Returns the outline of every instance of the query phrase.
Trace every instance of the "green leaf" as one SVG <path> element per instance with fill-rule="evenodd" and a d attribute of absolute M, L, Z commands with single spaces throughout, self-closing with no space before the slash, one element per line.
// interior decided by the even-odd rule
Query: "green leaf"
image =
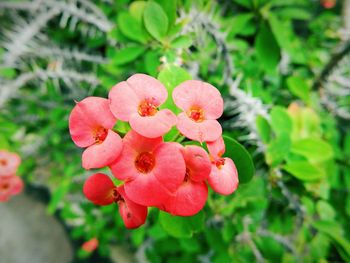
<path fill-rule="evenodd" d="M 129 9 L 130 14 L 141 23 L 143 22 L 143 15 L 147 2 L 145 1 L 135 1 L 130 4 Z"/>
<path fill-rule="evenodd" d="M 234 16 L 230 22 L 230 29 L 231 27 L 230 33 L 230 37 L 234 37 L 236 34 L 240 34 L 245 28 L 249 21 L 251 21 L 253 18 L 254 17 L 252 13 L 244 13 Z"/>
<path fill-rule="evenodd" d="M 4 135 L 0 134 L 0 149 L 9 149 L 9 145 L 8 141 Z"/>
<path fill-rule="evenodd" d="M 305 157 L 310 161 L 315 162 L 320 162 L 328 160 L 332 158 L 333 156 L 333 150 L 330 144 L 321 139 L 315 138 L 309 138 L 305 139 L 302 139 L 295 142 L 293 142 L 291 151 L 294 153 L 301 155 Z"/>
<path fill-rule="evenodd" d="M 268 72 L 274 72 L 279 62 L 280 58 L 280 49 L 276 40 L 274 36 L 271 31 L 270 27 L 265 23 L 261 25 L 261 26 L 255 41 L 255 46 L 257 57 L 260 62 L 263 69 Z"/>
<path fill-rule="evenodd" d="M 273 107 L 270 113 L 271 121 L 271 126 L 273 130 L 276 134 L 278 136 L 281 134 L 286 134 L 290 135 L 292 131 L 292 121 L 287 111 L 283 108 L 279 106 L 274 106 L 276 107 Z"/>
<path fill-rule="evenodd" d="M 287 83 L 288 87 L 292 94 L 302 99 L 305 103 L 309 103 L 310 101 L 310 90 L 308 85 L 304 79 L 298 76 L 292 76 L 287 79 Z"/>
<path fill-rule="evenodd" d="M 112 50 L 108 56 L 109 57 L 112 59 L 112 64 L 118 66 L 116 65 L 121 65 L 126 64 L 135 60 L 142 54 L 143 54 L 146 49 L 145 47 L 137 46 L 130 46 L 117 50 Z"/>
<path fill-rule="evenodd" d="M 168 30 L 168 18 L 162 7 L 158 4 L 154 2 L 148 2 L 144 11 L 144 23 L 147 30 L 154 38 L 161 42 L 165 36 Z"/>
<path fill-rule="evenodd" d="M 252 6 L 252 0 L 233 0 L 233 1 L 242 6 L 247 8 L 251 8 Z"/>
<path fill-rule="evenodd" d="M 321 200 L 317 202 L 316 207 L 317 211 L 319 215 L 322 220 L 334 220 L 336 213 L 334 209 L 328 202 Z"/>
<path fill-rule="evenodd" d="M 59 187 L 54 191 L 51 197 L 50 202 L 47 208 L 47 210 L 49 214 L 53 214 L 56 210 L 58 207 L 58 206 L 66 194 L 67 193 L 68 193 L 70 186 L 71 185 L 69 180 L 65 179 L 64 181 L 60 183 Z"/>
<path fill-rule="evenodd" d="M 335 244 L 337 248 L 339 252 L 344 252 L 339 254 L 346 257 L 345 259 L 347 262 L 350 258 L 350 242 L 344 238 L 343 233 L 341 226 L 338 222 L 326 220 L 321 220 L 312 223 L 313 227 L 314 227 L 319 231 L 329 236 Z"/>
<path fill-rule="evenodd" d="M 151 50 L 147 52 L 144 57 L 144 63 L 147 73 L 153 76 L 157 76 L 158 72 L 158 68 L 160 65 L 160 56 L 158 52 L 153 50 Z"/>
<path fill-rule="evenodd" d="M 6 68 L 2 67 L 1 69 L 0 67 L 0 76 L 7 79 L 11 79 L 15 77 L 16 75 L 16 70 L 12 68 Z"/>
<path fill-rule="evenodd" d="M 167 90 L 169 95 L 167 101 L 159 108 L 167 108 L 171 110 L 175 113 L 177 113 L 181 112 L 181 110 L 177 108 L 173 101 L 172 97 L 171 95 L 175 87 L 181 83 L 192 78 L 190 74 L 185 70 L 177 66 L 173 65 L 166 65 L 160 72 L 158 76 L 158 80 L 163 83 Z"/>
<path fill-rule="evenodd" d="M 271 130 L 270 126 L 268 122 L 265 118 L 260 115 L 258 115 L 256 119 L 256 124 L 258 133 L 262 140 L 265 144 L 269 142 L 270 140 L 270 136 Z"/>
<path fill-rule="evenodd" d="M 232 159 L 234 162 L 238 171 L 239 183 L 242 184 L 249 182 L 252 178 L 255 172 L 254 164 L 251 157 L 249 153 L 242 145 L 232 138 L 224 134 L 223 138 L 226 146 L 226 150 L 224 156 L 224 157 L 228 157 Z"/>
<path fill-rule="evenodd" d="M 165 12 L 167 16 L 169 21 L 169 25 L 170 27 L 175 23 L 176 17 L 176 12 L 177 0 L 156 0 L 157 3 L 162 7 Z"/>
<path fill-rule="evenodd" d="M 192 38 L 188 36 L 179 36 L 171 42 L 171 47 L 176 48 L 182 49 L 185 48 L 189 48 L 192 44 Z"/>
<path fill-rule="evenodd" d="M 204 214 L 202 211 L 195 215 L 190 217 L 174 216 L 162 211 L 159 214 L 159 219 L 160 223 L 163 228 L 168 234 L 177 238 L 190 238 L 195 233 L 203 229 L 204 225 Z"/>
<path fill-rule="evenodd" d="M 267 148 L 266 153 L 266 162 L 273 167 L 274 167 L 280 164 L 286 157 L 290 151 L 291 143 L 290 137 L 287 134 L 283 133 L 284 134 L 280 134 L 277 138 L 270 142 L 270 143 Z"/>
<path fill-rule="evenodd" d="M 299 179 L 304 181 L 308 181 L 317 180 L 322 178 L 325 176 L 324 171 L 314 166 L 306 161 L 293 161 L 284 165 L 283 169 L 295 177 Z"/>
<path fill-rule="evenodd" d="M 128 13 L 123 12 L 125 13 L 120 13 L 117 18 L 117 21 L 119 28 L 123 35 L 132 40 L 145 44 L 147 41 L 147 36 L 142 24 L 142 21 L 137 20 L 137 19 Z"/>

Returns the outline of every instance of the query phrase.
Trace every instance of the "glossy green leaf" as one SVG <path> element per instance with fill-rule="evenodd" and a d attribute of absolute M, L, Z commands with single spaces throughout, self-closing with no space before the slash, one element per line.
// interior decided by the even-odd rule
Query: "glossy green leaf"
<path fill-rule="evenodd" d="M 268 72 L 274 72 L 280 60 L 280 49 L 276 40 L 270 28 L 267 24 L 263 23 L 261 26 L 255 41 L 255 47 L 257 56 L 261 64 L 261 67 L 267 71 Z"/>
<path fill-rule="evenodd" d="M 260 115 L 258 117 L 257 115 L 256 122 L 257 130 L 261 139 L 264 143 L 268 143 L 270 140 L 270 136 L 271 130 L 270 126 L 268 122 L 265 118 Z"/>
<path fill-rule="evenodd" d="M 302 99 L 304 102 L 309 103 L 310 99 L 310 89 L 306 81 L 302 78 L 298 76 L 292 76 L 287 79 L 287 83 L 288 87 L 292 94 Z"/>
<path fill-rule="evenodd" d="M 226 146 L 226 150 L 223 156 L 231 158 L 234 162 L 236 166 L 238 173 L 239 180 L 240 184 L 243 184 L 249 182 L 252 178 L 255 172 L 255 169 L 253 161 L 249 153 L 242 145 L 232 138 L 228 136 L 224 135 L 223 138 Z"/>
<path fill-rule="evenodd" d="M 324 171 L 306 161 L 292 161 L 294 162 L 290 162 L 283 166 L 283 169 L 295 177 L 299 179 L 304 181 L 308 181 L 317 180 L 322 178 L 326 176 L 325 175 Z"/>
<path fill-rule="evenodd" d="M 141 21 L 138 20 L 128 13 L 125 13 L 125 12 L 118 15 L 117 21 L 119 28 L 123 35 L 130 39 L 144 44 L 145 43 L 147 42 L 147 36 L 145 32 Z"/>
<path fill-rule="evenodd" d="M 190 47 L 192 44 L 192 38 L 188 36 L 179 36 L 179 37 L 175 39 L 171 42 L 171 46 L 174 48 L 180 48 L 178 49 L 186 48 Z"/>
<path fill-rule="evenodd" d="M 290 151 L 291 144 L 291 140 L 287 134 L 284 133 L 280 135 L 277 138 L 270 142 L 270 143 L 267 148 L 266 153 L 266 162 L 273 167 L 274 167 L 280 164 L 287 156 Z"/>
<path fill-rule="evenodd" d="M 148 2 L 144 11 L 144 23 L 147 30 L 154 38 L 161 42 L 165 36 L 168 30 L 168 24 L 169 24 L 167 15 L 161 6 L 155 2 Z"/>
<path fill-rule="evenodd" d="M 195 233 L 203 229 L 204 225 L 204 214 L 202 211 L 197 214 L 193 216 L 189 217 L 174 216 L 162 211 L 159 214 L 159 219 L 160 223 L 163 228 L 168 234 L 177 238 L 190 238 Z"/>
<path fill-rule="evenodd" d="M 274 106 L 276 107 L 273 107 L 270 113 L 271 121 L 271 126 L 273 130 L 276 134 L 278 136 L 281 134 L 291 134 L 292 130 L 292 121 L 287 111 L 283 108 L 279 106 Z"/>
<path fill-rule="evenodd" d="M 316 138 L 306 138 L 308 139 L 303 139 L 293 142 L 291 151 L 294 153 L 299 154 L 305 157 L 309 160 L 315 162 L 320 162 L 328 160 L 332 158 L 333 156 L 333 151 L 331 145 L 324 141 L 324 140 Z"/>
<path fill-rule="evenodd" d="M 118 66 L 116 65 L 121 65 L 129 63 L 135 60 L 142 54 L 143 54 L 146 49 L 145 47 L 137 46 L 129 46 L 118 50 L 114 50 L 110 52 L 112 52 L 112 64 Z"/>

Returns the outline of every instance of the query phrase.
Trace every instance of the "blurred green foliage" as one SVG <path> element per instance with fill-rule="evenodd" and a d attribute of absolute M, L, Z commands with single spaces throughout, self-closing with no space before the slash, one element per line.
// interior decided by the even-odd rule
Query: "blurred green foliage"
<path fill-rule="evenodd" d="M 3 64 L 0 70 L 2 90 L 20 83 L 18 92 L 6 101 L 0 112 L 0 146 L 22 153 L 23 161 L 20 172 L 28 183 L 48 187 L 51 193 L 48 213 L 58 212 L 71 231 L 72 238 L 81 241 L 96 237 L 101 242 L 97 252 L 107 257 L 112 246 L 123 245 L 131 253 L 143 253 L 150 262 L 350 262 L 350 132 L 348 119 L 338 115 L 336 109 L 350 104 L 349 93 L 334 100 L 326 94 L 329 73 L 322 77 L 325 68 L 333 61 L 332 69 L 349 74 L 345 69 L 349 64 L 334 62 L 333 52 L 343 45 L 341 12 L 342 2 L 329 10 L 322 7 L 322 1 L 296 0 L 195 0 L 104 1 L 94 1 L 95 7 L 106 16 L 112 27 L 104 32 L 98 29 L 96 34 L 82 34 L 85 29 L 97 25 L 83 20 L 73 29 L 58 26 L 63 17 L 54 17 L 44 31 L 53 43 L 86 51 L 103 58 L 103 62 L 89 61 L 76 61 L 75 57 L 22 58 L 14 65 Z M 80 162 L 81 150 L 76 148 L 69 136 L 67 119 L 75 101 L 90 95 L 107 96 L 109 88 L 136 72 L 142 72 L 156 77 L 170 90 L 186 79 L 199 78 L 216 86 L 224 96 L 226 104 L 224 116 L 220 120 L 225 128 L 225 134 L 235 139 L 226 139 L 227 154 L 236 162 L 242 183 L 233 195 L 225 197 L 211 192 L 205 210 L 191 218 L 178 218 L 150 209 L 146 225 L 134 231 L 125 229 L 115 206 L 97 207 L 86 201 L 81 192 L 83 182 L 94 171 L 83 171 Z M 10 28 L 15 22 L 6 11 L 0 13 L 0 22 Z M 79 73 L 89 72 L 94 78 L 78 77 L 67 74 L 72 68 Z M 17 82 L 26 74 L 38 72 L 39 68 L 41 73 L 24 82 Z M 170 130 L 165 139 L 170 141 L 177 138 L 177 133 Z M 123 134 L 128 128 L 120 121 L 116 129 Z M 15 12 L 28 20 L 34 19 L 22 10 Z M 4 57 L 10 52 L 4 44 L 0 54 Z M 164 107 L 174 107 L 170 96 Z M 256 169 L 255 176 L 249 181 L 253 168 L 252 162 Z M 81 258 L 90 256 L 79 251 Z M 341 76 L 350 81 L 350 74 Z M 95 77 L 98 83 L 92 86 Z M 247 151 L 239 143 L 244 144 Z"/>

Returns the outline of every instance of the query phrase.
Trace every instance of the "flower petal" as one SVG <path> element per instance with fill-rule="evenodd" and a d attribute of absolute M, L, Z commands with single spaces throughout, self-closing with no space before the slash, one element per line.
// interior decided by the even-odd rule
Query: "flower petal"
<path fill-rule="evenodd" d="M 166 101 L 168 94 L 166 89 L 162 83 L 158 80 L 152 77 L 145 74 L 135 74 L 133 75 L 126 80 L 129 85 L 133 90 L 138 97 L 140 102 L 144 100 L 151 100 L 154 105 L 158 106 L 162 104 Z"/>
<path fill-rule="evenodd" d="M 18 154 L 9 152 L 4 150 L 0 150 L 0 176 L 8 176 L 16 174 L 19 164 L 20 166 L 21 160 Z"/>
<path fill-rule="evenodd" d="M 147 174 L 142 174 L 136 177 L 134 180 L 128 181 L 124 184 L 125 192 L 129 199 L 138 204 L 145 206 L 152 206 L 163 207 L 165 200 L 169 198 L 170 193 L 167 190 L 156 178 L 152 172 Z"/>
<path fill-rule="evenodd" d="M 192 140 L 195 140 L 200 142 L 207 141 L 214 141 L 220 137 L 222 133 L 222 128 L 219 122 L 215 120 L 205 120 L 202 122 L 196 122 L 192 120 L 184 113 L 180 113 L 178 116 L 177 128 L 183 135 Z"/>
<path fill-rule="evenodd" d="M 114 162 L 117 159 L 121 152 L 123 147 L 122 140 L 118 134 L 111 130 L 109 130 L 106 138 L 103 142 L 99 144 L 95 144 L 89 147 L 83 152 L 82 159 L 82 165 L 84 169 L 101 168 L 107 166 Z"/>
<path fill-rule="evenodd" d="M 186 168 L 189 172 L 190 178 L 190 180 L 199 182 L 207 179 L 208 178 L 211 171 L 211 163 L 208 155 L 206 151 L 202 148 L 198 146 L 192 145 L 183 148 L 182 152 L 186 163 Z"/>
<path fill-rule="evenodd" d="M 207 142 L 207 146 L 210 154 L 214 159 L 219 158 L 225 153 L 225 144 L 223 139 L 221 135 L 217 140 L 211 142 Z"/>
<path fill-rule="evenodd" d="M 166 207 L 166 211 L 174 215 L 181 216 L 192 216 L 198 213 L 204 206 L 206 202 L 208 195 L 208 190 L 207 186 L 205 182 L 201 182 L 187 181 L 182 184 L 178 189 L 174 195 L 174 196 L 168 199 L 165 206 Z"/>
<path fill-rule="evenodd" d="M 216 165 L 212 165 L 212 171 L 209 177 L 208 182 L 214 191 L 223 195 L 227 195 L 231 194 L 237 189 L 239 181 L 238 180 L 238 175 L 237 170 L 233 161 L 229 158 L 224 158 L 225 160 L 225 164 L 219 168 L 218 169 Z"/>
<path fill-rule="evenodd" d="M 134 113 L 137 113 L 140 101 L 134 91 L 126 81 L 124 81 L 117 84 L 110 90 L 109 94 L 110 108 L 115 117 L 123 121 L 129 121 L 130 116 Z"/>
<path fill-rule="evenodd" d="M 73 109 L 70 115 L 69 120 L 69 128 L 72 139 L 77 146 L 82 147 L 87 147 L 96 142 L 93 135 L 95 129 L 101 128 L 108 129 L 112 129 L 115 124 L 116 120 L 109 108 L 109 101 L 106 99 L 98 97 L 88 97 L 83 100 L 77 103 Z"/>
<path fill-rule="evenodd" d="M 12 195 L 16 195 L 22 192 L 24 186 L 23 182 L 21 178 L 17 176 L 1 176 L 0 179 L 0 202 L 7 202 Z"/>
<path fill-rule="evenodd" d="M 11 187 L 10 194 L 12 195 L 16 195 L 22 192 L 24 187 L 24 184 L 22 179 L 18 176 L 12 176 L 11 181 Z"/>
<path fill-rule="evenodd" d="M 154 138 L 162 136 L 168 132 L 176 123 L 177 119 L 175 115 L 168 109 L 157 111 L 156 115 L 143 117 L 136 113 L 131 116 L 130 121 L 130 126 L 139 134 L 148 138 Z"/>
<path fill-rule="evenodd" d="M 147 216 L 148 211 L 146 206 L 144 206 L 137 204 L 129 199 L 126 194 L 124 189 L 124 185 L 117 187 L 118 193 L 123 197 L 124 201 L 120 201 L 118 202 L 119 208 L 119 212 L 123 220 L 126 227 L 130 229 L 132 229 L 137 228 L 145 223 Z"/>
<path fill-rule="evenodd" d="M 148 138 L 143 136 L 132 130 L 130 130 L 125 136 L 123 139 L 123 143 L 128 145 L 134 149 L 135 149 L 135 151 L 139 153 L 144 152 L 151 152 L 161 144 L 163 143 L 163 139 L 162 137 L 152 138 Z"/>
<path fill-rule="evenodd" d="M 217 119 L 222 115 L 223 111 L 223 100 L 219 91 L 213 86 L 211 84 L 196 80 L 189 80 L 182 83 L 175 88 L 173 92 L 173 99 L 176 105 L 181 109 L 186 112 L 193 106 L 201 107 L 204 111 L 205 119 Z"/>
<path fill-rule="evenodd" d="M 167 189 L 171 192 L 174 192 L 181 185 L 183 181 L 185 176 L 186 168 L 185 162 L 183 156 L 181 152 L 175 144 L 169 143 L 163 143 L 156 149 L 154 153 L 156 160 L 156 164 L 153 171 L 155 176 L 160 183 Z"/>
<path fill-rule="evenodd" d="M 83 192 L 86 198 L 95 204 L 100 205 L 108 205 L 112 203 L 113 203 L 114 199 L 113 194 L 113 190 L 115 186 L 113 182 L 107 175 L 100 173 L 96 173 L 88 178 L 85 183 L 83 187 Z"/>

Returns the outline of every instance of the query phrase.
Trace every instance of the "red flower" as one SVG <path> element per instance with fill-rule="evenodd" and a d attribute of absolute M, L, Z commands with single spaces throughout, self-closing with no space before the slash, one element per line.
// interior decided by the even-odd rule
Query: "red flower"
<path fill-rule="evenodd" d="M 228 195 L 232 193 L 237 189 L 239 181 L 238 180 L 238 175 L 236 167 L 234 163 L 231 159 L 226 157 L 222 157 L 225 151 L 225 145 L 222 137 L 219 137 L 219 139 L 213 142 L 208 142 L 207 145 L 209 150 L 210 156 L 212 159 L 212 169 L 208 179 L 208 182 L 212 189 L 217 192 L 224 195 Z"/>
<path fill-rule="evenodd" d="M 184 180 L 177 190 L 171 196 L 167 201 L 165 205 L 165 211 L 166 211 L 174 215 L 183 216 L 191 216 L 197 214 L 204 206 L 208 196 L 208 189 L 205 181 L 209 176 L 211 169 L 211 163 L 208 155 L 203 148 L 196 146 L 190 146 L 182 147 L 179 143 L 178 145 L 181 149 L 186 165 L 186 172 Z"/>
<path fill-rule="evenodd" d="M 87 199 L 88 199 L 95 204 L 100 205 L 108 205 L 113 203 L 117 203 L 119 207 L 119 212 L 121 216 L 126 227 L 130 229 L 136 228 L 144 224 L 147 216 L 147 207 L 137 204 L 130 200 L 125 193 L 124 189 L 124 185 L 116 187 L 111 179 L 106 175 L 101 173 L 97 173 L 89 177 L 85 183 L 83 189 L 83 191 Z"/>
<path fill-rule="evenodd" d="M 125 181 L 125 192 L 130 199 L 139 204 L 146 206 L 153 206 L 162 207 L 164 202 L 168 197 L 171 192 L 175 192 L 184 179 L 185 173 L 185 162 L 179 149 L 173 143 L 164 143 L 161 137 L 151 139 L 140 135 L 132 130 L 127 133 L 123 139 L 123 149 L 121 154 L 115 162 L 110 167 L 114 176 L 119 179 Z"/>
<path fill-rule="evenodd" d="M 222 129 L 220 123 L 216 120 L 223 114 L 223 100 L 219 91 L 213 86 L 204 82 L 196 80 L 189 80 L 182 83 L 174 89 L 172 96 L 175 103 L 183 112 L 178 115 L 177 127 L 183 135 L 192 140 L 196 140 L 200 142 L 207 141 L 213 141 L 222 135 Z"/>
<path fill-rule="evenodd" d="M 122 141 L 119 135 L 112 130 L 116 122 L 116 120 L 109 108 L 109 103 L 107 99 L 96 97 L 89 97 L 79 102 L 78 102 L 71 112 L 69 120 L 69 128 L 72 139 L 76 145 L 83 148 L 88 147 L 83 153 L 82 158 L 82 166 L 86 169 L 97 168 L 101 168 L 110 164 L 118 157 L 122 149 Z"/>
<path fill-rule="evenodd" d="M 166 100 L 168 95 L 167 91 L 163 85 L 156 79 L 150 76 L 143 74 L 135 74 L 125 81 L 119 83 L 112 88 L 109 94 L 110 104 L 111 110 L 116 117 L 121 120 L 130 122 L 130 126 L 138 133 L 149 138 L 155 138 L 163 135 L 169 131 L 172 126 L 176 124 L 176 116 L 168 109 L 159 110 L 158 107 L 162 105 Z"/>
<path fill-rule="evenodd" d="M 0 177 L 2 176 L 6 176 L 15 175 L 17 171 L 19 165 L 21 161 L 20 157 L 15 153 L 12 153 L 5 150 L 0 150 Z"/>
<path fill-rule="evenodd" d="M 99 242 L 97 238 L 93 238 L 89 240 L 82 244 L 82 249 L 87 252 L 90 253 L 96 250 L 99 244 Z"/>
<path fill-rule="evenodd" d="M 0 202 L 7 202 L 11 196 L 17 195 L 21 192 L 22 192 L 24 185 L 22 180 L 20 177 L 13 175 L 9 176 L 0 176 Z"/>

